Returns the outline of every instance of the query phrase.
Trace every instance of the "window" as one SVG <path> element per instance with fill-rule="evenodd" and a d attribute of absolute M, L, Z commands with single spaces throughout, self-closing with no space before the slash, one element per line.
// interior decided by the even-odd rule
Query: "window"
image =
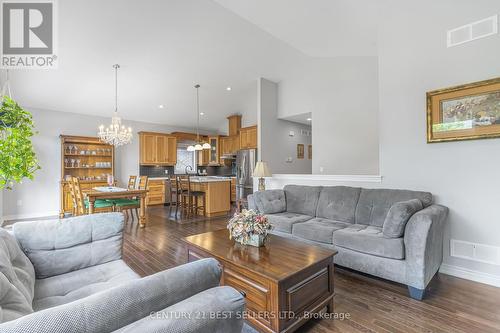
<path fill-rule="evenodd" d="M 177 162 L 175 166 L 174 172 L 177 174 L 184 174 L 186 171 L 186 167 L 190 166 L 192 171 L 196 171 L 196 169 L 195 152 L 191 152 L 187 151 L 187 149 L 183 147 L 184 148 L 178 148 L 177 151 Z"/>

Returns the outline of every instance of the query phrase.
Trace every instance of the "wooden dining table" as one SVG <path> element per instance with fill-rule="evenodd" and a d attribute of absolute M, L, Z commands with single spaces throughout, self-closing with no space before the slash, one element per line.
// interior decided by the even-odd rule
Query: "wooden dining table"
<path fill-rule="evenodd" d="M 148 190 L 138 190 L 140 189 L 129 190 L 124 188 L 110 187 L 96 187 L 82 193 L 88 198 L 89 204 L 88 210 L 89 214 L 94 214 L 94 204 L 97 199 L 105 200 L 118 199 L 131 199 L 138 198 L 140 202 L 139 213 L 139 226 L 143 229 L 146 225 L 146 198 Z"/>

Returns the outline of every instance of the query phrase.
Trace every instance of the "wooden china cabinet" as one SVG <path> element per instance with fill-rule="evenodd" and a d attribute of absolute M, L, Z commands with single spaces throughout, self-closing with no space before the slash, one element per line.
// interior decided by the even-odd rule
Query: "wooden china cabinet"
<path fill-rule="evenodd" d="M 105 186 L 107 183 L 107 175 L 114 175 L 114 146 L 103 143 L 96 137 L 71 136 L 67 135 L 60 135 L 61 145 L 61 169 L 60 192 L 60 217 L 62 218 L 67 213 L 72 213 L 73 205 L 69 188 L 69 183 L 68 181 L 70 177 L 79 177 L 82 190 L 87 190 L 99 186 Z"/>

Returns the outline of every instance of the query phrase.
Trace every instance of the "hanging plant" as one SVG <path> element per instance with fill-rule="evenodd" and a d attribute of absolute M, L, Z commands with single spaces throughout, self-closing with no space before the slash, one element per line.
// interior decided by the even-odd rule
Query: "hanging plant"
<path fill-rule="evenodd" d="M 1 101 L 0 110 L 0 190 L 5 188 L 12 189 L 13 184 L 21 182 L 23 178 L 33 179 L 36 171 L 40 168 L 32 144 L 31 139 L 35 133 L 32 115 L 21 107 L 13 100 L 7 96 L 3 96 Z"/>

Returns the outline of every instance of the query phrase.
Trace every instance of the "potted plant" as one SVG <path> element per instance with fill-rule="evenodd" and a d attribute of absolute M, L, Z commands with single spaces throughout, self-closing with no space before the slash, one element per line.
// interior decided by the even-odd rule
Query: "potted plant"
<path fill-rule="evenodd" d="M 40 169 L 32 144 L 31 139 L 35 133 L 32 115 L 21 107 L 13 100 L 7 96 L 1 97 L 0 114 L 0 189 L 12 189 L 14 182 L 20 182 L 25 178 L 33 179 L 35 171 Z"/>
<path fill-rule="evenodd" d="M 253 210 L 244 210 L 240 213 L 235 213 L 228 223 L 227 227 L 230 233 L 230 239 L 234 239 L 235 241 L 244 245 L 249 245 L 258 247 L 264 245 L 268 232 L 272 227 L 265 216 L 257 213 Z"/>

